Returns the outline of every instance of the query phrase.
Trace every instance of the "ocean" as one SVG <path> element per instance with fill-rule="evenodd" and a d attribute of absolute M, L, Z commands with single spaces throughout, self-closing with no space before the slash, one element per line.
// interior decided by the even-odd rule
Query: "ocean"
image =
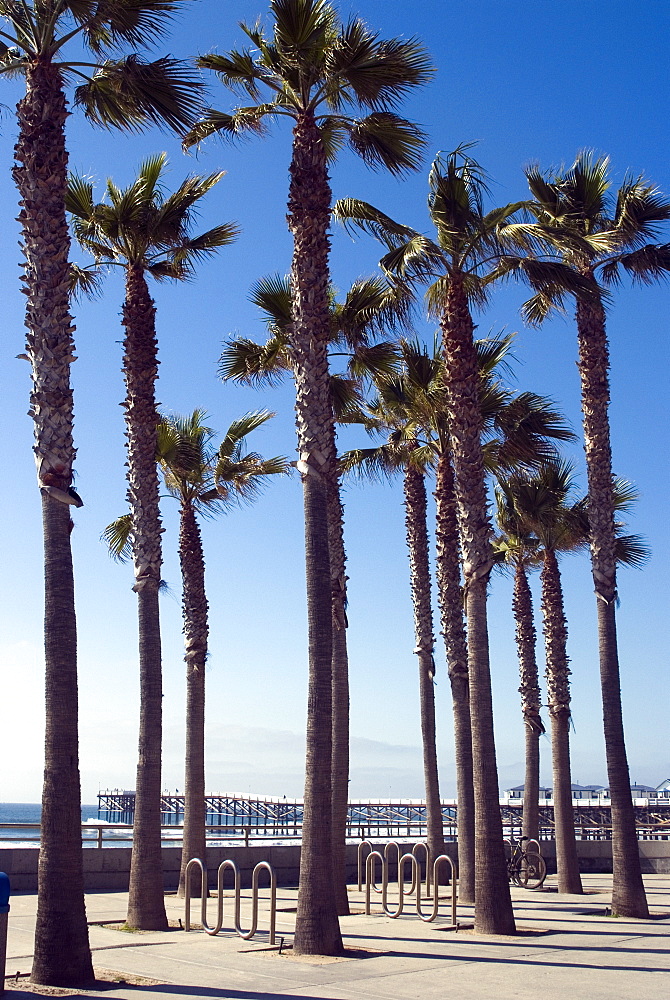
<path fill-rule="evenodd" d="M 9 828 L 4 824 L 39 824 L 41 816 L 41 805 L 37 803 L 0 803 L 0 848 L 4 843 L 8 846 L 7 841 L 11 841 L 11 846 L 34 847 L 38 846 L 39 840 L 39 829 L 27 830 Z M 98 809 L 97 805 L 82 805 L 82 822 L 98 822 Z M 91 830 L 91 837 L 95 838 L 95 831 Z"/>

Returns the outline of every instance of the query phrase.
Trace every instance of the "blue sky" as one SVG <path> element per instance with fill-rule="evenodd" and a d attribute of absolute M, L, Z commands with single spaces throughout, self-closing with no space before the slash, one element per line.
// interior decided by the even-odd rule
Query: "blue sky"
<path fill-rule="evenodd" d="M 568 163 L 585 146 L 610 155 L 615 184 L 628 172 L 643 173 L 670 194 L 667 59 L 669 6 L 652 0 L 631 5 L 621 0 L 495 0 L 406 3 L 399 0 L 364 0 L 339 6 L 343 16 L 357 12 L 383 35 L 415 35 L 425 41 L 437 68 L 434 80 L 403 107 L 431 135 L 426 167 L 403 181 L 369 171 L 346 152 L 332 171 L 333 195 L 363 197 L 403 221 L 427 230 L 426 179 L 433 154 L 476 140 L 476 155 L 492 177 L 492 199 L 500 204 L 525 197 L 523 165 Z M 164 409 L 183 414 L 201 405 L 221 432 L 240 413 L 267 405 L 278 417 L 255 434 L 254 447 L 266 454 L 295 454 L 291 384 L 261 393 L 220 383 L 215 372 L 222 340 L 233 333 L 261 339 L 264 328 L 246 292 L 261 275 L 287 271 L 292 247 L 285 222 L 290 136 L 286 129 L 232 148 L 212 139 L 196 158 L 182 156 L 177 139 L 155 132 L 139 137 L 93 131 L 75 111 L 67 125 L 71 167 L 103 183 L 107 175 L 126 185 L 144 156 L 166 149 L 174 187 L 190 172 L 228 172 L 203 205 L 202 228 L 234 219 L 243 230 L 239 240 L 205 265 L 192 285 L 155 287 L 161 363 L 158 396 Z M 208 788 L 212 791 L 301 795 L 306 674 L 305 622 L 300 483 L 289 477 L 273 484 L 257 504 L 204 526 L 211 614 L 211 654 L 208 671 Z M 84 801 L 93 801 L 99 786 L 133 787 L 137 736 L 136 610 L 130 569 L 112 564 L 98 539 L 103 527 L 125 507 L 120 314 L 123 292 L 118 276 L 111 276 L 101 301 L 76 307 L 75 419 L 77 486 L 84 499 L 73 534 L 80 641 L 81 761 Z M 621 572 L 619 622 L 625 723 L 633 779 L 655 785 L 670 774 L 667 732 L 668 680 L 668 610 L 665 557 L 668 550 L 667 287 L 625 288 L 615 294 L 608 323 L 612 354 L 612 423 L 615 472 L 635 482 L 642 496 L 630 528 L 647 536 L 654 555 L 644 570 Z M 19 291 L 17 198 L 10 174 L 19 83 L 3 81 L 0 192 L 5 222 L 0 250 L 4 326 L 0 375 L 6 425 L 0 654 L 5 721 L 0 738 L 0 800 L 35 801 L 40 797 L 43 717 L 41 650 L 42 585 L 40 508 L 31 451 L 32 425 L 27 415 L 28 365 L 15 357 L 23 351 L 23 297 Z M 347 485 L 345 489 L 350 607 L 352 797 L 419 796 L 422 790 L 416 673 L 400 487 Z M 605 783 L 594 608 L 588 561 L 583 555 L 563 562 L 573 686 L 573 777 L 582 783 Z M 557 318 L 539 331 L 525 330 L 518 316 L 524 290 L 510 285 L 495 295 L 478 332 L 517 331 L 518 387 L 552 395 L 578 431 L 581 426 L 573 317 Z M 523 743 L 509 581 L 498 577 L 491 585 L 490 625 L 499 772 L 503 788 L 522 781 Z M 184 685 L 175 507 L 165 502 L 165 577 L 173 593 L 162 601 L 165 685 L 165 788 L 182 788 Z M 184 57 L 244 43 L 237 22 L 265 13 L 261 0 L 199 0 L 185 13 L 164 50 Z M 332 280 L 343 291 L 353 278 L 373 272 L 379 251 L 372 240 L 353 241 L 337 228 L 332 239 Z M 449 687 L 439 642 L 436 694 L 443 793 L 454 794 Z M 211 79 L 212 105 L 228 110 L 233 103 L 220 84 Z M 549 742 L 543 742 L 543 781 L 550 780 Z M 421 323 L 417 332 L 432 342 L 433 327 Z M 583 468 L 581 444 L 570 455 Z"/>

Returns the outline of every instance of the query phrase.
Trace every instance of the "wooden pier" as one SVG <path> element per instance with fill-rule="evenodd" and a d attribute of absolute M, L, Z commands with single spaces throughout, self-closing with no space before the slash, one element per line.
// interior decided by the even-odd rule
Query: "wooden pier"
<path fill-rule="evenodd" d="M 251 828 L 255 835 L 282 837 L 300 837 L 303 817 L 303 800 L 280 797 L 251 797 L 218 794 L 206 796 L 207 824 L 225 833 L 226 828 Z M 420 800 L 370 800 L 349 802 L 346 836 L 353 838 L 379 835 L 421 837 L 426 828 L 426 803 Z M 611 835 L 611 813 L 609 805 L 573 805 L 576 832 L 579 839 L 609 839 Z M 670 801 L 634 806 L 640 839 L 670 839 Z M 99 818 L 118 823 L 132 823 L 134 815 L 135 791 L 114 789 L 100 792 L 98 796 Z M 184 811 L 184 795 L 166 792 L 161 797 L 162 825 L 182 825 Z M 506 834 L 520 835 L 522 819 L 521 803 L 501 802 L 501 814 Z M 457 831 L 457 804 L 455 800 L 443 800 L 442 807 L 445 839 L 455 840 Z M 554 835 L 553 805 L 540 806 L 540 838 L 550 840 Z"/>

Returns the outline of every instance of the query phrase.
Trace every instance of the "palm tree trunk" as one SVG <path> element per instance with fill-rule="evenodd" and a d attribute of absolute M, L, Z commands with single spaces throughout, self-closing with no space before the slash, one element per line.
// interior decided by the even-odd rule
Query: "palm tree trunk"
<path fill-rule="evenodd" d="M 328 506 L 328 524 L 332 601 L 332 723 L 331 785 L 333 880 L 337 915 L 349 915 L 346 867 L 346 837 L 349 790 L 349 690 L 346 603 L 346 556 L 344 542 L 343 509 L 338 472 L 332 469 Z"/>
<path fill-rule="evenodd" d="M 475 899 L 475 815 L 467 642 L 463 617 L 463 596 L 460 571 L 460 551 L 453 468 L 448 454 L 441 454 L 438 464 L 436 479 L 436 566 L 442 633 L 444 638 L 453 705 L 455 761 L 457 785 L 457 818 L 459 885 L 459 898 L 465 903 L 473 903 Z"/>
<path fill-rule="evenodd" d="M 123 323 L 126 328 L 124 362 L 126 389 L 125 412 L 128 455 L 128 494 L 132 515 L 133 553 L 135 585 L 138 601 L 140 686 L 139 749 L 127 919 L 128 926 L 146 930 L 165 930 L 168 925 L 164 907 L 161 838 L 162 668 L 158 594 L 161 570 L 161 526 L 159 506 L 159 484 L 155 458 L 158 417 L 154 387 L 157 376 L 157 342 L 155 332 L 155 310 L 141 265 L 129 265 L 126 271 L 126 297 L 123 309 Z"/>
<path fill-rule="evenodd" d="M 437 756 L 434 685 L 433 680 L 435 668 L 433 624 L 427 519 L 427 499 L 424 474 L 408 465 L 404 473 L 404 488 L 406 515 L 405 522 L 410 565 L 410 579 L 414 616 L 416 647 L 419 665 L 420 710 L 426 803 L 427 840 L 433 859 L 445 851 Z"/>
<path fill-rule="evenodd" d="M 332 754 L 332 597 L 329 540 L 329 503 L 335 484 L 332 477 L 336 466 L 335 439 L 328 378 L 327 339 L 329 328 L 329 243 L 328 232 L 331 198 L 324 151 L 313 113 L 304 113 L 295 125 L 289 199 L 289 225 L 295 241 L 291 276 L 294 312 L 290 347 L 296 384 L 296 413 L 299 459 L 298 466 L 302 474 L 305 520 L 309 658 L 308 704 L 304 809 L 298 906 L 294 944 L 295 954 L 337 955 L 343 951 L 333 886 L 332 821 L 324 822 L 324 817 L 332 817 L 331 776 Z"/>
<path fill-rule="evenodd" d="M 466 596 L 466 609 L 475 809 L 475 930 L 482 933 L 514 934 L 515 928 L 503 841 L 495 749 L 487 622 L 487 585 L 492 565 L 491 536 L 481 443 L 481 414 L 477 360 L 473 342 L 473 325 L 461 275 L 457 273 L 450 277 L 446 306 L 441 323 L 449 428 L 453 458 Z"/>
<path fill-rule="evenodd" d="M 539 771 L 540 763 L 539 740 L 545 729 L 540 716 L 541 700 L 536 652 L 536 634 L 533 615 L 532 596 L 523 562 L 520 558 L 516 564 L 514 580 L 513 609 L 516 626 L 516 637 L 520 674 L 520 692 L 525 730 L 525 770 L 522 829 L 523 836 L 537 839 L 539 834 Z"/>
<path fill-rule="evenodd" d="M 208 649 L 208 606 L 205 589 L 205 567 L 200 528 L 191 504 L 185 501 L 181 505 L 179 555 L 183 586 L 182 606 L 185 647 L 187 697 L 186 705 L 185 802 L 182 854 L 178 892 L 179 897 L 185 895 L 187 863 L 193 858 L 199 858 L 206 866 L 205 746 L 205 671 Z M 192 895 L 201 895 L 199 879 L 193 879 Z"/>
<path fill-rule="evenodd" d="M 60 72 L 49 63 L 35 63 L 26 70 L 26 95 L 17 108 L 19 129 L 14 176 L 20 195 L 26 305 L 26 348 L 32 364 L 33 384 L 29 409 L 34 421 L 35 451 L 39 484 L 59 492 L 64 500 L 71 484 L 74 456 L 72 391 L 70 385 L 70 365 L 74 357 L 73 325 L 69 309 L 69 235 L 64 206 L 67 181 L 67 158 L 64 129 L 67 113 Z M 45 668 L 46 724 L 41 842 L 38 873 L 38 897 L 32 982 L 53 986 L 84 984 L 93 980 L 84 898 L 81 829 L 81 802 L 78 750 L 77 636 L 70 534 L 72 526 L 68 505 L 42 492 L 45 569 Z"/>
<path fill-rule="evenodd" d="M 542 607 L 545 640 L 548 701 L 551 720 L 554 812 L 558 883 L 559 892 L 578 894 L 583 892 L 580 875 L 575 835 L 569 748 L 570 696 L 568 659 L 566 650 L 567 632 L 559 568 L 555 552 L 545 549 L 542 573 Z"/>
<path fill-rule="evenodd" d="M 612 468 L 608 413 L 609 401 L 609 356 L 603 306 L 577 301 L 577 319 L 583 420 L 589 499 L 589 520 L 591 536 L 591 559 L 597 610 L 601 683 L 607 768 L 611 799 L 613 868 L 612 913 L 619 916 L 646 919 L 649 911 L 642 878 L 623 727 L 615 612 L 616 598 L 616 570 L 614 516 L 612 492 Z"/>
<path fill-rule="evenodd" d="M 348 915 L 350 911 L 347 886 L 346 867 L 346 836 L 348 813 L 349 769 L 349 693 L 347 639 L 346 626 L 336 626 L 334 613 L 333 619 L 332 696 L 332 790 L 332 828 L 333 872 L 335 903 L 338 915 Z"/>

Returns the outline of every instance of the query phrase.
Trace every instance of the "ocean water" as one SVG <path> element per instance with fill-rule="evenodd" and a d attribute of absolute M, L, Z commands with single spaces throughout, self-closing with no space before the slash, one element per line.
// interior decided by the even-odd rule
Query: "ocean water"
<path fill-rule="evenodd" d="M 4 824 L 20 824 L 24 823 L 39 824 L 41 816 L 41 805 L 37 803 L 0 803 L 0 846 L 25 847 L 37 847 L 39 843 L 39 829 L 28 830 L 8 827 Z M 98 822 L 98 805 L 82 805 L 82 822 Z M 91 838 L 95 838 L 95 831 L 91 829 Z"/>
<path fill-rule="evenodd" d="M 0 803 L 0 847 L 30 847 L 37 848 L 39 844 L 39 829 L 25 829 L 9 827 L 5 824 L 39 824 L 41 815 L 41 805 L 37 803 Z M 133 818 L 121 813 L 99 812 L 97 805 L 81 805 L 82 824 L 91 823 L 92 827 L 89 833 L 82 831 L 83 846 L 92 848 L 97 846 L 97 825 L 128 824 Z M 130 847 L 130 830 L 110 830 L 104 837 L 105 847 Z M 164 825 L 162 841 L 163 846 L 170 846 L 181 840 L 181 830 L 175 830 L 172 834 Z M 207 816 L 207 822 L 211 824 L 225 824 L 228 818 L 218 814 Z M 165 825 L 183 822 L 183 814 L 177 816 L 166 814 L 163 819 Z M 212 846 L 219 846 L 218 842 L 212 840 Z"/>

